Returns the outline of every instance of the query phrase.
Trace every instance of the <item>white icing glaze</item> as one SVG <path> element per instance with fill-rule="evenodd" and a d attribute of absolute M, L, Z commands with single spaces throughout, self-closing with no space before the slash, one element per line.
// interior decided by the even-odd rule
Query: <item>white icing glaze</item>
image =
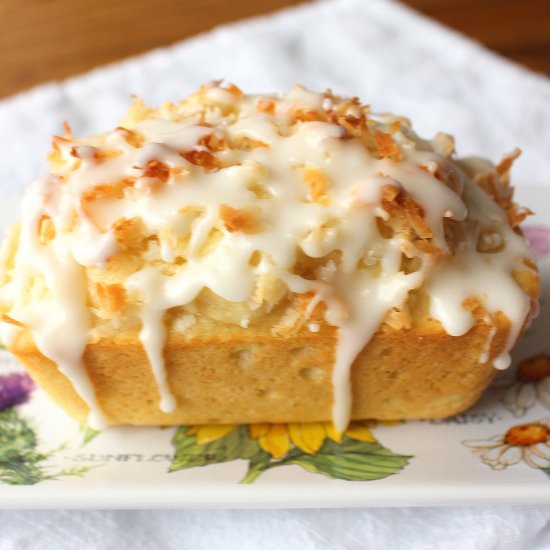
<path fill-rule="evenodd" d="M 86 402 L 90 409 L 89 422 L 90 426 L 99 429 L 105 426 L 104 416 L 96 400 L 94 390 L 83 363 L 83 354 L 88 338 L 90 328 L 89 315 L 86 305 L 86 291 L 82 268 L 71 254 L 71 250 L 61 239 L 54 239 L 47 245 L 42 245 L 38 239 L 38 228 L 40 219 L 44 213 L 55 213 L 48 208 L 48 196 L 50 187 L 58 184 L 54 178 L 48 177 L 35 183 L 25 197 L 22 204 L 23 217 L 16 266 L 22 277 L 15 282 L 14 295 L 21 299 L 24 294 L 18 284 L 26 286 L 32 277 L 43 276 L 51 298 L 24 304 L 15 304 L 15 319 L 31 329 L 37 347 L 42 354 L 57 364 L 58 369 L 70 380 L 79 396 Z"/>
<path fill-rule="evenodd" d="M 62 162 L 52 175 L 31 187 L 23 205 L 22 228 L 14 278 L 0 292 L 14 297 L 8 315 L 29 327 L 39 349 L 57 364 L 89 406 L 94 424 L 99 425 L 102 416 L 82 363 L 90 326 L 83 266 L 104 267 L 119 250 L 114 228 L 120 220 L 140 219 L 148 235 L 158 236 L 158 243 L 143 255 L 147 258 L 159 257 L 128 277 L 123 287 L 141 306 L 141 339 L 158 386 L 161 411 L 170 412 L 176 407 L 164 366 L 165 312 L 184 305 L 191 311 L 198 295 L 205 289 L 230 302 L 252 304 L 257 281 L 264 275 L 284 282 L 290 292 L 307 296 L 306 320 L 323 301 L 326 321 L 339 328 L 333 377 L 334 397 L 333 422 L 342 431 L 349 420 L 351 407 L 349 373 L 354 360 L 380 326 L 389 311 L 404 304 L 411 289 L 424 287 L 430 296 L 430 312 L 452 336 L 465 335 L 475 321 L 463 301 L 475 296 L 490 314 L 500 311 L 512 322 L 506 351 L 494 363 L 502 367 L 530 309 L 530 300 L 513 279 L 512 271 L 526 268 L 521 259 L 532 257 L 523 239 L 508 226 L 505 213 L 450 160 L 434 150 L 445 152 L 451 142 L 440 135 L 433 146 L 417 137 L 406 125 L 391 129 L 398 119 L 386 114 L 368 125 L 391 137 L 402 158 L 398 160 L 375 153 L 337 121 L 337 106 L 343 101 L 296 86 L 282 98 L 239 95 L 214 83 L 203 90 L 200 109 L 196 99 L 183 106 L 177 122 L 159 114 L 130 125 L 143 142 L 132 145 L 121 130 L 83 140 L 70 140 L 57 146 Z M 445 258 L 441 261 L 415 245 L 405 232 L 383 237 L 377 221 L 393 221 L 382 200 L 388 187 L 418 204 L 430 232 L 429 242 Z M 478 252 L 477 227 L 496 226 L 504 246 L 496 253 Z M 250 230 L 232 229 L 220 213 L 227 207 L 247 214 L 255 223 Z M 42 273 L 49 297 L 28 304 L 24 298 L 30 279 Z M 445 235 L 446 218 L 470 227 L 452 254 Z M 114 197 L 85 199 L 99 187 L 115 187 L 122 179 L 132 182 Z M 47 214 L 55 225 L 55 237 L 47 244 L 39 243 L 39 222 Z M 323 260 L 315 272 L 306 276 L 296 270 L 300 255 Z M 324 112 L 328 120 L 292 120 L 297 108 L 305 113 Z M 256 142 L 253 147 L 224 146 L 209 150 L 208 139 L 231 144 L 246 139 Z M 420 259 L 420 268 L 408 274 L 402 269 L 403 256 Z M 344 111 L 352 121 L 365 111 L 351 102 Z M 175 271 L 167 275 L 162 267 L 182 258 Z M 218 163 L 208 167 L 195 160 L 201 155 Z M 272 112 L 258 110 L 261 101 L 273 102 Z M 175 329 L 184 332 L 196 321 L 193 317 Z M 238 323 L 245 329 L 253 320 L 247 314 Z M 317 322 L 306 325 L 312 333 L 320 330 Z M 147 171 L 159 165 L 167 174 Z M 481 355 L 480 362 L 488 361 L 488 351 Z M 116 153 L 102 158 L 104 149 Z M 183 252 L 178 240 L 186 239 Z M 251 262 L 259 252 L 260 262 Z"/>
<path fill-rule="evenodd" d="M 490 325 L 490 326 L 486 342 L 482 352 L 479 358 L 479 364 L 485 364 L 489 360 L 491 349 L 494 337 L 497 332 L 497 325 L 491 321 L 491 318 L 487 316 L 484 321 Z"/>

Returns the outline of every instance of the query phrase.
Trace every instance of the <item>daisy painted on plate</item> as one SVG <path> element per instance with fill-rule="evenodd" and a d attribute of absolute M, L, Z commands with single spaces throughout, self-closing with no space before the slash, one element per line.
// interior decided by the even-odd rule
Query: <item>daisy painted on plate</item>
<path fill-rule="evenodd" d="M 505 407 L 512 412 L 517 417 L 521 417 L 538 402 L 542 404 L 545 408 L 550 410 L 550 355 L 541 354 L 522 361 L 518 367 L 516 374 L 517 382 L 510 386 L 503 395 L 501 400 Z"/>
<path fill-rule="evenodd" d="M 540 469 L 550 476 L 550 418 L 545 418 L 540 420 L 511 427 L 505 434 L 494 436 L 485 440 L 475 440 L 463 441 L 463 444 L 471 448 L 473 452 L 479 455 L 482 461 L 494 470 L 502 470 L 510 466 L 523 462 L 536 469 Z"/>

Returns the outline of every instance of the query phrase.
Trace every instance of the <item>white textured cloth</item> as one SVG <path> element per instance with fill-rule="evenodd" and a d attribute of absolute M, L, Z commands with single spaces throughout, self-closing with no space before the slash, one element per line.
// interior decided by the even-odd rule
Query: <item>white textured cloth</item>
<path fill-rule="evenodd" d="M 265 510 L 102 512 L 98 511 L 20 512 L 4 512 L 0 514 L 1 527 L 0 550 L 97 550 L 364 550 L 546 550 L 550 548 L 549 507 L 510 507 L 488 508 L 467 507 L 463 508 L 406 508 L 351 510 Z"/>
<path fill-rule="evenodd" d="M 63 83 L 48 84 L 0 102 L 0 193 L 9 200 L 19 196 L 24 186 L 47 169 L 43 160 L 51 134 L 60 132 L 62 120 L 69 120 L 77 135 L 113 128 L 129 104 L 129 95 L 135 92 L 153 105 L 167 99 L 176 100 L 210 79 L 226 78 L 248 91 L 284 91 L 297 81 L 317 90 L 329 87 L 338 93 L 358 95 L 377 111 L 389 110 L 408 115 L 420 133 L 430 138 L 440 129 L 456 135 L 459 154 L 482 154 L 495 160 L 518 145 L 525 153 L 514 167 L 515 183 L 550 185 L 550 82 L 497 57 L 460 36 L 429 21 L 390 0 L 330 0 L 309 4 L 273 15 L 224 27 L 205 35 L 73 78 Z M 293 548 L 308 549 L 404 549 L 503 550 L 525 548 L 534 550 L 550 548 L 550 507 L 485 507 L 481 508 L 451 508 L 344 510 L 300 510 L 96 512 L 0 512 L 0 550 L 99 549 L 249 549 Z"/>

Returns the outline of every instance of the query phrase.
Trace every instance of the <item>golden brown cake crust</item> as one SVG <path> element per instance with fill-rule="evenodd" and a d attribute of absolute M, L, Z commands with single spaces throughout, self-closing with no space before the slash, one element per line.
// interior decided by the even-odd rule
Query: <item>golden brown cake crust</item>
<path fill-rule="evenodd" d="M 177 401 L 177 409 L 168 415 L 158 408 L 159 394 L 146 356 L 140 343 L 105 341 L 89 345 L 85 357 L 87 369 L 109 423 L 116 424 L 158 425 L 234 423 L 330 421 L 333 396 L 330 382 L 334 357 L 335 329 L 326 325 L 317 335 L 304 331 L 297 336 L 272 338 L 258 337 L 251 332 L 244 338 L 243 333 L 217 341 L 213 338 L 190 342 L 176 336 L 170 339 L 165 351 L 169 383 Z M 483 365 L 478 362 L 489 337 L 490 326 L 478 322 L 467 334 L 459 337 L 450 336 L 441 328 L 398 330 L 387 328 L 378 332 L 355 361 L 351 375 L 353 399 L 352 418 L 397 419 L 440 418 L 460 412 L 474 403 L 496 374 L 490 360 Z M 40 386 L 73 417 L 85 422 L 88 411 L 86 405 L 76 394 L 71 383 L 60 373 L 55 365 L 40 354 L 28 338 L 22 338 L 14 351 Z M 504 347 L 509 326 L 502 321 L 492 340 L 490 358 L 494 357 Z"/>

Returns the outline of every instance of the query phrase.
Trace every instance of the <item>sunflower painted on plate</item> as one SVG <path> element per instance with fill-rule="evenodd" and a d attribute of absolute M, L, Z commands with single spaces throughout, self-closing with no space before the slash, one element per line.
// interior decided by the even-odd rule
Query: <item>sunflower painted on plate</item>
<path fill-rule="evenodd" d="M 485 440 L 474 440 L 464 441 L 463 444 L 471 448 L 473 452 L 480 456 L 481 460 L 495 470 L 502 470 L 510 466 L 523 462 L 535 469 L 540 469 L 550 477 L 550 418 L 545 418 L 537 421 L 513 426 L 504 435 L 497 435 Z"/>
<path fill-rule="evenodd" d="M 185 426 L 178 429 L 173 439 L 175 454 L 170 471 L 174 471 L 240 459 L 248 460 L 248 471 L 240 483 L 252 483 L 264 472 L 272 468 L 287 465 L 297 465 L 311 472 L 320 473 L 332 478 L 350 480 L 371 480 L 383 478 L 398 472 L 407 464 L 410 457 L 396 454 L 380 445 L 371 430 L 377 423 L 371 421 L 351 422 L 346 432 L 338 432 L 330 422 L 274 424 Z"/>
<path fill-rule="evenodd" d="M 344 435 L 359 441 L 376 442 L 376 439 L 369 428 L 377 423 L 371 421 L 352 423 L 344 433 L 338 432 L 330 422 L 318 423 L 305 423 L 271 424 L 265 423 L 248 425 L 249 436 L 258 441 L 259 446 L 273 457 L 278 459 L 287 454 L 292 446 L 296 446 L 306 454 L 315 455 L 320 449 L 327 438 L 337 443 L 341 443 Z M 238 425 L 203 425 L 190 427 L 187 435 L 195 435 L 197 443 L 202 444 L 209 443 L 221 438 L 237 429 Z"/>

